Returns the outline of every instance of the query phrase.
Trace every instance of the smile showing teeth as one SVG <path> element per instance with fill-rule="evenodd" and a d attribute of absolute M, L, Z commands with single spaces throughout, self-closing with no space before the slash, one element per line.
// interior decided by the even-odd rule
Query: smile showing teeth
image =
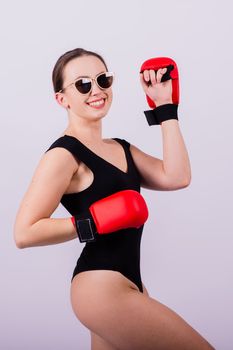
<path fill-rule="evenodd" d="M 90 102 L 89 105 L 94 107 L 97 106 L 98 107 L 104 105 L 105 102 L 104 99 L 101 99 L 101 100 L 93 102 Z"/>

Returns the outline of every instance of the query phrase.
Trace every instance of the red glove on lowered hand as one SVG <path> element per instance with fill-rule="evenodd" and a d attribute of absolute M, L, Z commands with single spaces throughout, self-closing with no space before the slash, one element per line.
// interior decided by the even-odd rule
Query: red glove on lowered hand
<path fill-rule="evenodd" d="M 134 190 L 122 190 L 95 202 L 89 207 L 87 211 L 73 216 L 71 218 L 73 223 L 76 228 L 80 242 L 96 241 L 98 235 L 108 234 L 115 231 L 133 227 L 137 228 L 143 225 L 148 217 L 148 211 L 146 203 L 144 199 L 140 193 Z"/>

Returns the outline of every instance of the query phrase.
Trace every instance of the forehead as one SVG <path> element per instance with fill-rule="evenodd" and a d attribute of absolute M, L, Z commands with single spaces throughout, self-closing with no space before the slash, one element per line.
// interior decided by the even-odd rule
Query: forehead
<path fill-rule="evenodd" d="M 85 76 L 94 77 L 98 74 L 106 70 L 105 66 L 101 60 L 94 56 L 83 56 L 81 57 L 75 58 L 68 62 L 65 67 L 63 73 L 64 81 L 70 81 L 75 79 L 79 77 L 80 76 Z"/>

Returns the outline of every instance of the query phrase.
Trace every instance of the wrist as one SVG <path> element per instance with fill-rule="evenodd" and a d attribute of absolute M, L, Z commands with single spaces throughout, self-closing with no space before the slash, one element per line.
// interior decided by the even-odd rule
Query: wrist
<path fill-rule="evenodd" d="M 95 241 L 96 239 L 96 227 L 94 222 L 90 214 L 89 210 L 85 211 L 80 214 L 75 215 L 71 217 L 71 220 L 75 228 L 77 235 L 81 244 L 83 242 Z"/>
<path fill-rule="evenodd" d="M 147 121 L 149 125 L 159 125 L 163 122 L 170 119 L 174 119 L 178 120 L 178 104 L 168 103 L 166 104 L 164 104 L 157 107 L 152 110 L 144 111 Z"/>
<path fill-rule="evenodd" d="M 165 101 L 161 102 L 163 101 L 159 102 L 153 101 L 156 107 L 157 107 L 168 104 L 173 104 L 173 101 L 171 100 L 166 100 L 168 101 Z"/>
<path fill-rule="evenodd" d="M 164 121 L 160 122 L 161 127 L 163 125 L 174 125 L 178 123 L 178 119 L 171 119 Z"/>

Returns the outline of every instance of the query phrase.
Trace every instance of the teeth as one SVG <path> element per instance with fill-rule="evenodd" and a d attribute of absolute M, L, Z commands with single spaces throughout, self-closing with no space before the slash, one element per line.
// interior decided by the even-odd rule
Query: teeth
<path fill-rule="evenodd" d="M 104 104 L 104 99 L 94 102 L 89 103 L 90 106 L 99 106 L 103 104 Z"/>

